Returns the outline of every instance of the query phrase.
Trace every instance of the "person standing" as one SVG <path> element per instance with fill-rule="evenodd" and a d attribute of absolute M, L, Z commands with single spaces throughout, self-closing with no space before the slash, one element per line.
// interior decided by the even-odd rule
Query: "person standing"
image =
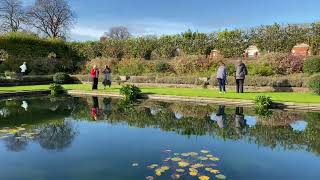
<path fill-rule="evenodd" d="M 19 67 L 21 70 L 21 74 L 22 76 L 26 75 L 27 69 L 27 67 L 26 62 L 22 62 L 24 63 Z"/>
<path fill-rule="evenodd" d="M 92 90 L 96 90 L 98 89 L 98 85 L 99 71 L 96 65 L 95 64 L 91 70 L 90 74 L 92 79 Z"/>
<path fill-rule="evenodd" d="M 109 66 L 106 66 L 103 72 L 104 76 L 104 77 L 103 83 L 104 87 L 105 90 L 106 86 L 109 86 L 110 89 L 111 85 L 111 68 L 110 70 Z"/>
<path fill-rule="evenodd" d="M 227 69 L 225 63 L 222 62 L 221 61 L 218 69 L 217 72 L 217 77 L 219 88 L 219 93 L 226 93 L 226 87 L 225 87 L 227 79 Z"/>
<path fill-rule="evenodd" d="M 236 89 L 237 93 L 243 93 L 244 91 L 244 82 L 245 78 L 248 73 L 246 65 L 244 64 L 242 60 L 239 60 L 237 65 L 236 66 L 236 71 L 235 75 L 236 81 Z"/>

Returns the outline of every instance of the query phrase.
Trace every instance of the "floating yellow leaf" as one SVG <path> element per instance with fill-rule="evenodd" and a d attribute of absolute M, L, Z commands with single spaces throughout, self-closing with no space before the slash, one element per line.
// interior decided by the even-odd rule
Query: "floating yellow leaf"
<path fill-rule="evenodd" d="M 212 161 L 219 161 L 220 159 L 216 157 L 208 158 Z"/>
<path fill-rule="evenodd" d="M 155 173 L 157 176 L 161 176 L 161 171 L 155 171 Z"/>
<path fill-rule="evenodd" d="M 182 160 L 182 159 L 178 157 L 173 157 L 175 158 L 171 158 L 172 161 L 177 162 Z"/>
<path fill-rule="evenodd" d="M 183 173 L 186 171 L 183 169 L 176 169 L 176 172 Z"/>
<path fill-rule="evenodd" d="M 221 174 L 214 176 L 218 179 L 222 180 L 226 179 L 226 176 L 225 176 Z"/>
<path fill-rule="evenodd" d="M 204 165 L 199 163 L 195 164 L 190 167 L 197 169 L 198 168 L 204 167 Z"/>
<path fill-rule="evenodd" d="M 209 154 L 207 155 L 206 156 L 206 157 L 211 158 L 215 156 Z"/>
<path fill-rule="evenodd" d="M 202 180 L 209 180 L 211 178 L 207 176 L 200 176 L 199 179 Z"/>
<path fill-rule="evenodd" d="M 214 169 L 210 171 L 211 173 L 215 174 L 219 174 L 221 172 L 218 170 Z"/>
<path fill-rule="evenodd" d="M 197 172 L 192 171 L 188 173 L 192 176 L 197 176 L 198 174 L 198 172 Z"/>
<path fill-rule="evenodd" d="M 162 161 L 166 162 L 169 161 L 171 158 L 167 158 Z"/>
<path fill-rule="evenodd" d="M 210 153 L 209 152 L 208 150 L 202 150 L 199 152 L 206 154 Z"/>
<path fill-rule="evenodd" d="M 189 166 L 189 163 L 184 161 L 182 161 L 177 164 L 181 167 L 185 167 Z"/>
<path fill-rule="evenodd" d="M 27 129 L 23 128 L 18 128 L 19 131 L 25 131 Z"/>
<path fill-rule="evenodd" d="M 206 157 L 198 157 L 198 159 L 204 161 L 208 160 L 208 158 Z"/>

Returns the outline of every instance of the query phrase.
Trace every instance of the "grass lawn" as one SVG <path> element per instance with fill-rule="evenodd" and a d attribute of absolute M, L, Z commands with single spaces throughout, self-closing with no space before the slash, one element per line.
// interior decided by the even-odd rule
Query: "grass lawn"
<path fill-rule="evenodd" d="M 264 93 L 256 92 L 249 92 L 242 94 L 238 94 L 234 92 L 229 92 L 225 94 L 219 94 L 218 91 L 212 89 L 192 88 L 174 88 L 162 87 L 164 88 L 156 87 L 141 87 L 142 92 L 145 93 L 164 95 L 188 96 L 193 97 L 212 97 L 219 98 L 236 99 L 240 99 L 253 100 L 256 96 L 260 95 L 264 95 L 272 97 L 272 100 L 278 102 L 285 102 L 308 103 L 320 103 L 320 96 L 314 95 L 310 93 L 285 92 L 268 92 Z M 32 86 L 26 86 L 4 87 L 0 87 L 0 93 L 7 92 L 25 91 L 40 90 L 47 90 L 50 85 L 36 85 Z M 91 84 L 74 84 L 72 85 L 64 85 L 64 88 L 70 90 L 78 90 L 91 91 Z M 103 90 L 102 86 L 100 86 L 99 89 L 100 92 L 119 92 L 120 86 L 113 86 L 111 89 Z"/>

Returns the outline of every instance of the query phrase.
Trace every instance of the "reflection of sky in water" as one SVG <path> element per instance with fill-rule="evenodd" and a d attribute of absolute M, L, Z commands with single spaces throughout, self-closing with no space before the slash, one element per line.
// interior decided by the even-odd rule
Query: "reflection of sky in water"
<path fill-rule="evenodd" d="M 256 118 L 252 116 L 245 116 L 246 124 L 250 127 L 254 127 L 256 124 Z"/>
<path fill-rule="evenodd" d="M 179 120 L 183 118 L 183 115 L 181 113 L 177 112 L 173 113 L 175 114 L 175 118 Z"/>
<path fill-rule="evenodd" d="M 298 121 L 296 121 L 290 124 L 290 126 L 294 129 L 292 130 L 299 131 L 304 131 L 306 128 L 308 123 L 306 121 L 300 120 Z"/>
<path fill-rule="evenodd" d="M 154 108 L 150 108 L 150 113 L 153 115 L 157 115 L 160 111 L 160 109 Z"/>
<path fill-rule="evenodd" d="M 210 118 L 211 120 L 216 121 L 216 113 L 212 113 L 210 116 Z"/>

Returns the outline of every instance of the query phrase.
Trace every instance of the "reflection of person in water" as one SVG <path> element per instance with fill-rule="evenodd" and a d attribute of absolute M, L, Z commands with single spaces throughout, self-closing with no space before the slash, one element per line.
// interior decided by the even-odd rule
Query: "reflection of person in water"
<path fill-rule="evenodd" d="M 91 111 L 91 115 L 94 120 L 97 120 L 98 119 L 98 115 L 99 105 L 98 98 L 96 97 L 92 97 L 93 106 L 92 107 Z"/>
<path fill-rule="evenodd" d="M 225 127 L 224 125 L 225 119 L 226 121 L 225 106 L 221 105 L 220 104 L 218 111 L 216 115 L 216 119 L 217 123 L 220 128 L 224 128 Z"/>
<path fill-rule="evenodd" d="M 237 128 L 241 129 L 245 127 L 246 123 L 246 120 L 243 118 L 245 117 L 243 113 L 243 107 L 236 107 L 235 116 L 235 124 L 236 128 Z"/>
<path fill-rule="evenodd" d="M 22 101 L 22 103 L 21 107 L 25 109 L 26 112 L 28 109 L 28 103 L 26 101 Z"/>
<path fill-rule="evenodd" d="M 111 98 L 105 98 L 103 99 L 104 107 L 104 115 L 107 117 L 111 114 L 112 108 L 111 100 L 112 102 Z"/>

